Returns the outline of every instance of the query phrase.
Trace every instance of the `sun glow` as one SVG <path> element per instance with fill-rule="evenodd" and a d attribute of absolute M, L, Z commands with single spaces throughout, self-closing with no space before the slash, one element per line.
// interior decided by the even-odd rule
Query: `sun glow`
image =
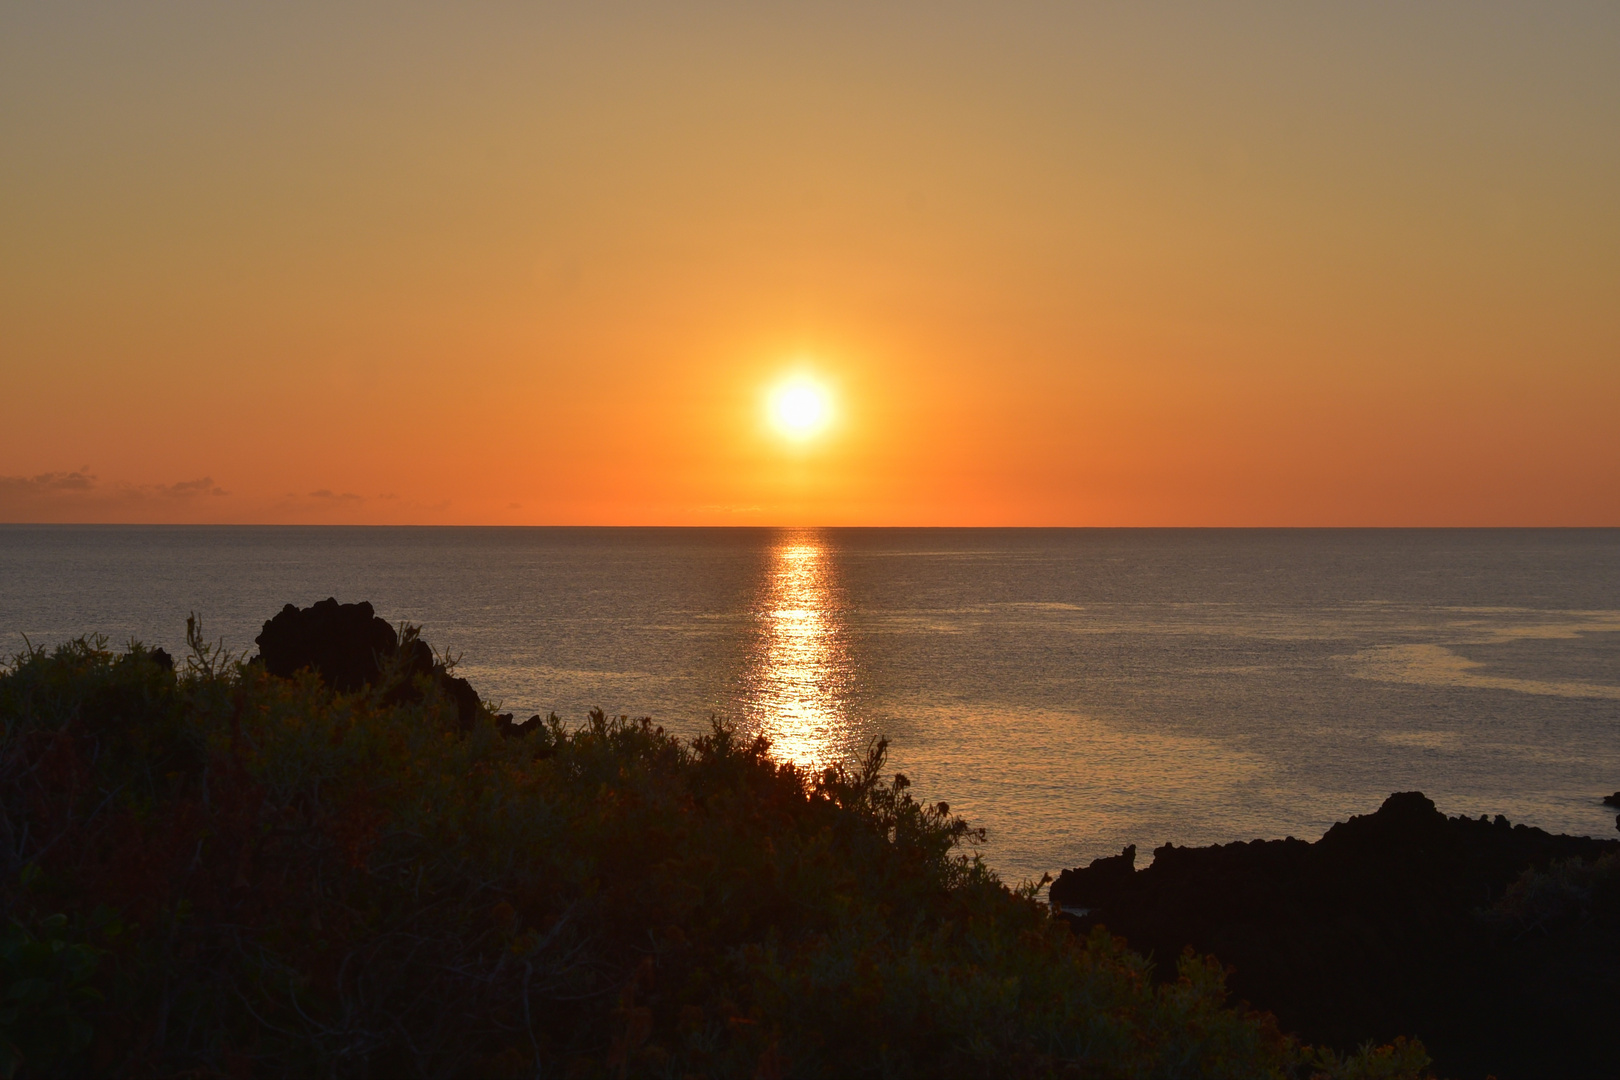
<path fill-rule="evenodd" d="M 769 415 L 776 428 L 784 434 L 795 439 L 807 439 L 823 430 L 831 420 L 831 402 L 824 388 L 806 378 L 796 378 L 780 385 L 771 393 L 769 401 Z"/>

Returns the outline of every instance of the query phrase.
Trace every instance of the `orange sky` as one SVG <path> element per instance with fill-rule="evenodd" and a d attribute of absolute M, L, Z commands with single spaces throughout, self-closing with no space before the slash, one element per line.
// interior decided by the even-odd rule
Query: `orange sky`
<path fill-rule="evenodd" d="M 1241 5 L 821 4 L 9 4 L 0 9 L 0 521 L 1101 525 L 1620 525 L 1620 7 L 1610 4 Z M 837 421 L 819 438 L 795 445 L 765 422 L 769 388 L 801 368 L 832 389 Z"/>

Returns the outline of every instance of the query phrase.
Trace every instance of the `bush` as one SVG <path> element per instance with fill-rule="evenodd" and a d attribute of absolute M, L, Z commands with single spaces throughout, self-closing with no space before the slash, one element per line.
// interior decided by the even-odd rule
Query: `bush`
<path fill-rule="evenodd" d="M 1544 868 L 1528 867 L 1509 886 L 1504 895 L 1478 914 L 1484 924 L 1515 939 L 1534 933 L 1543 933 L 1559 925 L 1586 919 L 1606 889 L 1612 896 L 1620 880 L 1620 856 L 1609 854 L 1590 861 L 1578 858 L 1556 860 Z"/>
<path fill-rule="evenodd" d="M 98 960 L 97 951 L 86 943 L 69 941 L 64 935 L 68 919 L 59 913 L 42 919 L 33 929 L 15 920 L 0 933 L 0 986 L 5 987 L 0 1002 L 0 1076 L 13 1077 L 25 1062 L 33 1072 L 48 1073 L 72 1064 L 90 1042 L 94 1032 L 83 1011 L 101 996 L 89 982 Z"/>
<path fill-rule="evenodd" d="M 974 832 L 945 805 L 916 802 L 903 775 L 886 775 L 881 741 L 859 766 L 812 773 L 772 759 L 768 745 L 722 726 L 686 742 L 645 721 L 594 713 L 577 729 L 551 717 L 518 738 L 502 738 L 487 711 L 469 733 L 435 684 L 417 675 L 420 702 L 398 693 L 402 670 L 354 693 L 334 693 L 308 670 L 286 680 L 211 651 L 192 627 L 192 656 L 178 673 L 137 645 L 115 655 L 97 638 L 24 653 L 0 677 L 0 896 L 13 923 L 3 944 L 5 1060 L 38 1077 L 73 1072 L 463 1076 L 1295 1076 L 1418 1076 L 1422 1055 L 1366 1050 L 1346 1060 L 1297 1047 L 1266 1017 L 1226 1006 L 1222 969 L 1208 958 L 1183 957 L 1177 982 L 1155 988 L 1148 963 L 1101 930 L 1077 940 L 1034 900 L 1034 887 L 1011 891 L 959 844 Z"/>

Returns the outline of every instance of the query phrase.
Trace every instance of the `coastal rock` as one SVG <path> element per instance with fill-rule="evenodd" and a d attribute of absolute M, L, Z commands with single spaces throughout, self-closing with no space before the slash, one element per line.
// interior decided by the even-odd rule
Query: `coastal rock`
<path fill-rule="evenodd" d="M 302 669 L 313 669 L 333 690 L 348 693 L 379 684 L 388 669 L 396 667 L 400 680 L 387 697 L 392 702 L 420 700 L 421 692 L 415 687 L 415 676 L 427 676 L 456 706 L 461 727 L 471 728 L 483 704 L 468 680 L 453 676 L 443 664 L 436 662 L 431 647 L 411 636 L 402 649 L 398 633 L 365 602 L 342 604 L 330 597 L 305 609 L 288 603 L 277 616 L 265 622 L 255 641 L 261 649 L 254 662 L 262 663 L 270 674 L 288 679 Z"/>
<path fill-rule="evenodd" d="M 399 650 L 398 635 L 386 621 L 376 616 L 370 602 L 343 604 L 330 597 L 304 609 L 287 603 L 279 614 L 267 621 L 255 641 L 260 647 L 259 659 L 270 673 L 287 679 L 303 668 L 313 668 L 327 685 L 340 692 L 353 692 L 379 679 L 382 661 L 393 657 Z"/>
<path fill-rule="evenodd" d="M 1062 892 L 1055 882 L 1050 893 L 1052 902 L 1072 911 L 1089 911 L 1100 908 L 1131 886 L 1135 872 L 1136 845 L 1129 845 L 1118 855 L 1094 859 L 1085 870 L 1065 870 L 1060 877 Z"/>
<path fill-rule="evenodd" d="M 541 719 L 538 714 L 532 716 L 525 722 L 514 722 L 514 714 L 508 713 L 502 713 L 495 716 L 495 724 L 497 733 L 504 737 L 510 738 L 514 737 L 522 738 L 538 728 Z"/>
<path fill-rule="evenodd" d="M 1445 818 L 1421 792 L 1391 794 L 1378 812 L 1335 825 L 1318 841 L 1257 841 L 1202 848 L 1160 847 L 1146 869 L 1134 870 L 1134 849 L 1061 874 L 1050 890 L 1051 901 L 1079 932 L 1100 923 L 1157 959 L 1160 978 L 1174 976 L 1174 958 L 1188 945 L 1235 967 L 1229 983 L 1236 995 L 1276 1014 L 1282 1026 L 1310 1041 L 1348 1048 L 1369 1037 L 1381 1042 L 1402 1034 L 1424 1039 L 1442 1076 L 1613 1075 L 1620 1071 L 1620 1048 L 1605 1036 L 1620 999 L 1620 842 L 1551 834 L 1496 818 Z"/>
<path fill-rule="evenodd" d="M 1604 805 L 1615 807 L 1620 807 L 1620 790 L 1608 796 L 1604 797 L 1603 801 Z"/>

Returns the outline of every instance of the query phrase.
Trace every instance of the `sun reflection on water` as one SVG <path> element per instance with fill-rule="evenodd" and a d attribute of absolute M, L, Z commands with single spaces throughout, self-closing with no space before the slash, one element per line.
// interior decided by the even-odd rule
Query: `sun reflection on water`
<path fill-rule="evenodd" d="M 831 554 L 819 533 L 802 532 L 785 535 L 775 546 L 756 610 L 760 632 L 749 667 L 747 700 L 750 721 L 771 740 L 776 757 L 811 766 L 826 765 L 842 756 L 849 737 L 848 698 L 850 690 L 850 665 Z"/>

